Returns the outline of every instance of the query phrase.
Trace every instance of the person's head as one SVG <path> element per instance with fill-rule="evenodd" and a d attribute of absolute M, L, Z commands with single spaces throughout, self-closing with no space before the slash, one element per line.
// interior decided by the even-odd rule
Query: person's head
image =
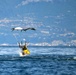
<path fill-rule="evenodd" d="M 27 46 L 25 45 L 24 45 L 25 47 Z"/>
<path fill-rule="evenodd" d="M 26 45 L 23 46 L 26 47 Z"/>

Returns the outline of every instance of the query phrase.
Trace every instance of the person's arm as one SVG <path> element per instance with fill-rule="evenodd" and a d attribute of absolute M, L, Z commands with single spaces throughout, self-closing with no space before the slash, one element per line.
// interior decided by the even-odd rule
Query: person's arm
<path fill-rule="evenodd" d="M 20 43 L 19 42 L 19 47 L 22 48 L 23 48 Z"/>

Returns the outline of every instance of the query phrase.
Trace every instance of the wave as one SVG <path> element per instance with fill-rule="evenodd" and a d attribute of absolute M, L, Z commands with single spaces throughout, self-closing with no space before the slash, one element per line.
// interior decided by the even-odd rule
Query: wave
<path fill-rule="evenodd" d="M 0 61 L 43 61 L 48 60 L 49 62 L 49 60 L 53 61 L 57 60 L 55 61 L 63 61 L 61 60 L 65 61 L 66 59 L 66 61 L 71 60 L 76 60 L 76 56 L 74 55 L 64 55 L 66 56 L 62 55 L 31 55 L 23 57 L 17 56 L 4 55 L 0 55 Z"/>
<path fill-rule="evenodd" d="M 38 60 L 43 59 L 47 59 L 45 60 L 49 59 L 50 60 L 51 59 L 52 60 L 56 59 L 54 60 L 59 60 L 66 59 L 67 60 L 72 59 L 76 59 L 76 49 L 74 48 L 58 48 L 44 47 L 28 47 L 28 49 L 29 49 L 31 54 L 29 56 L 23 57 L 23 58 L 19 56 L 19 52 L 22 50 L 17 47 L 0 47 L 0 61 L 14 61 L 18 60 L 16 61 L 20 60 L 18 61 L 23 60 L 35 60 L 40 59 Z"/>

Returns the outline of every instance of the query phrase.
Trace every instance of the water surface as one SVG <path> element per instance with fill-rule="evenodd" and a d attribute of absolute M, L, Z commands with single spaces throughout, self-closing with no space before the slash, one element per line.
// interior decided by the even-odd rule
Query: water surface
<path fill-rule="evenodd" d="M 20 58 L 19 53 L 21 50 L 17 47 L 0 47 L 0 75 L 76 75 L 76 48 L 60 48 L 62 47 L 58 48 L 44 47 L 28 47 L 31 53 L 31 54 L 25 57 L 21 57 Z"/>

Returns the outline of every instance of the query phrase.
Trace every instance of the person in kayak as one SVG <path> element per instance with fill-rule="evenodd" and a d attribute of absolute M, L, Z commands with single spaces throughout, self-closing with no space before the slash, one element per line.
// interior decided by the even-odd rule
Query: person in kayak
<path fill-rule="evenodd" d="M 19 47 L 22 48 L 22 55 L 25 55 L 30 54 L 29 50 L 27 48 L 26 41 L 24 45 L 21 43 L 19 43 Z"/>

